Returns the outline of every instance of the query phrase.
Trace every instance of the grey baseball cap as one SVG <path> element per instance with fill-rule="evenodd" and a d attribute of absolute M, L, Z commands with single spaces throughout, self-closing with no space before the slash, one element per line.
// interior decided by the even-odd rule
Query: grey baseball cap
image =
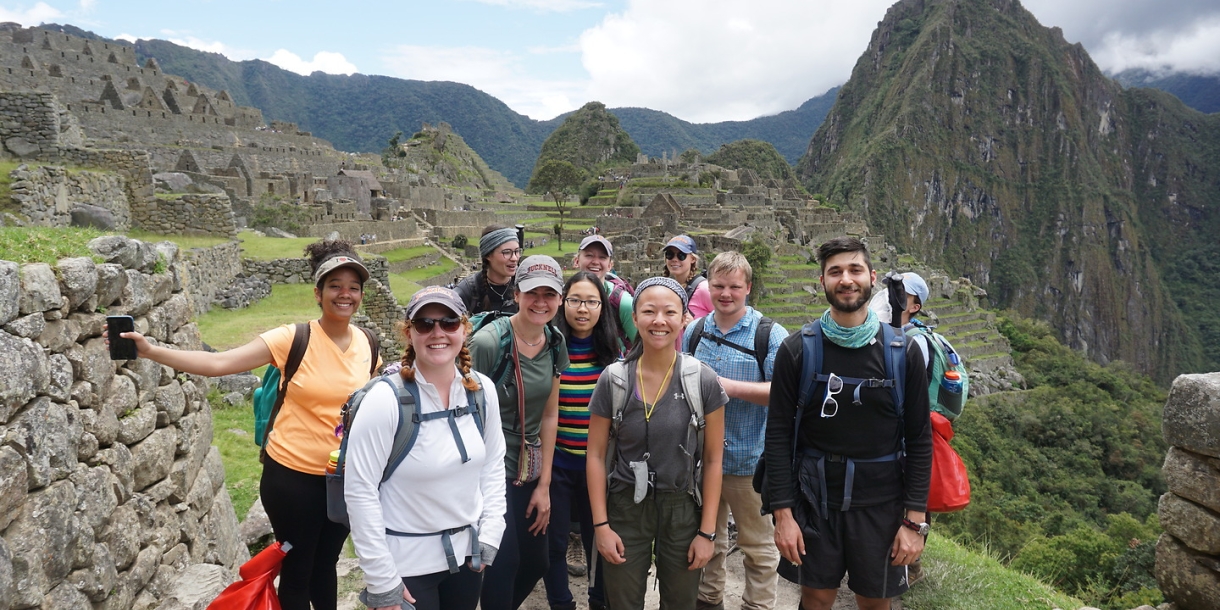
<path fill-rule="evenodd" d="M 413 319 L 420 309 L 429 304 L 440 304 L 451 310 L 456 316 L 464 316 L 467 312 L 465 305 L 455 291 L 443 286 L 430 286 L 419 290 L 410 299 L 406 309 L 406 316 L 408 320 Z"/>
<path fill-rule="evenodd" d="M 609 257 L 613 258 L 613 246 L 609 240 L 599 235 L 591 235 L 584 238 L 580 243 L 579 250 L 583 250 L 593 244 L 601 244 Z"/>
<path fill-rule="evenodd" d="M 516 271 L 515 282 L 518 291 L 527 292 L 541 286 L 549 286 L 559 293 L 563 293 L 563 277 L 561 268 L 554 258 L 544 255 L 534 255 L 526 258 L 519 263 Z"/>
<path fill-rule="evenodd" d="M 370 273 L 360 260 L 355 258 L 343 255 L 337 255 L 323 261 L 314 274 L 314 279 L 315 283 L 319 282 L 328 274 L 341 267 L 350 267 L 359 275 L 362 283 L 369 279 Z"/>
<path fill-rule="evenodd" d="M 920 275 L 911 272 L 904 272 L 902 275 L 902 280 L 904 291 L 909 295 L 913 295 L 918 297 L 921 304 L 926 304 L 929 298 L 929 287 Z"/>

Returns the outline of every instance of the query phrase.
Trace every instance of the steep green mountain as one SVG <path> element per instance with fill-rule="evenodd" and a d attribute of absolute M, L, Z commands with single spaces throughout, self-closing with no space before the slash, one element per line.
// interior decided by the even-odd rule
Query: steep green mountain
<path fill-rule="evenodd" d="M 1220 76 L 1205 76 L 1179 72 L 1158 75 L 1143 69 L 1129 69 L 1112 76 L 1125 87 L 1141 87 L 1157 89 L 1167 92 L 1177 97 L 1188 106 L 1205 113 L 1214 113 L 1220 111 Z"/>
<path fill-rule="evenodd" d="M 771 143 L 759 140 L 747 139 L 723 145 L 714 153 L 704 158 L 707 162 L 727 168 L 746 168 L 754 170 L 760 177 L 784 180 L 789 178 L 793 175 L 792 168 Z"/>
<path fill-rule="evenodd" d="M 1220 367 L 1220 324 L 1194 316 L 1212 306 L 1210 284 L 1180 290 L 1210 269 L 1220 194 L 1220 115 L 1203 115 L 1161 92 L 1144 89 L 1125 90 L 1101 73 L 1080 45 L 1067 44 L 1058 28 L 1044 28 L 1015 0 L 903 0 L 890 8 L 796 169 L 807 186 L 846 208 L 864 213 L 871 227 L 902 249 L 984 285 L 998 304 L 1051 323 L 1068 344 L 1102 363 L 1121 358 L 1163 381 L 1180 372 Z M 1197 267 L 1178 269 L 1186 255 Z"/>
<path fill-rule="evenodd" d="M 548 160 L 566 161 L 590 174 L 596 173 L 599 167 L 609 163 L 628 164 L 635 162 L 640 150 L 628 133 L 621 128 L 618 118 L 601 103 L 593 101 L 586 104 L 580 109 L 568 115 L 560 126 L 551 133 L 544 142 L 534 168 L 534 173 Z"/>
<path fill-rule="evenodd" d="M 414 133 L 425 123 L 448 122 L 487 163 L 519 186 L 525 186 L 545 138 L 570 115 L 563 115 L 547 121 L 537 121 L 515 112 L 495 98 L 467 85 L 450 82 L 417 81 L 378 76 L 312 74 L 304 77 L 259 60 L 234 62 L 218 54 L 199 51 L 161 40 L 140 40 L 135 45 L 140 61 L 155 56 L 163 70 L 214 88 L 227 90 L 238 104 L 259 107 L 267 119 L 294 122 L 345 151 L 379 152 L 395 132 Z M 833 90 L 807 101 L 797 109 L 748 121 L 692 124 L 662 112 L 637 107 L 611 110 L 645 153 L 653 156 L 696 148 L 709 154 L 722 144 L 748 137 L 772 142 L 790 163 L 796 161 L 833 102 L 837 91 Z M 95 34 L 70 26 L 58 26 L 71 29 L 77 35 L 98 38 Z"/>

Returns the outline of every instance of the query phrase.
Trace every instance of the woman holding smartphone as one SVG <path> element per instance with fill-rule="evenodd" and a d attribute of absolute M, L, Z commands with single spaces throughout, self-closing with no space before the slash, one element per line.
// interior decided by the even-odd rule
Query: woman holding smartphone
<path fill-rule="evenodd" d="M 379 363 L 372 334 L 350 324 L 361 303 L 364 283 L 370 274 L 347 241 L 337 240 L 312 243 L 305 248 L 315 281 L 314 296 L 322 315 L 308 323 L 308 347 L 285 393 L 283 403 L 266 440 L 260 495 L 277 540 L 293 544 L 282 564 L 278 593 L 282 610 L 322 610 L 335 610 L 337 603 L 336 563 L 349 529 L 327 519 L 325 471 L 331 452 L 340 447 L 334 431 L 339 419 L 339 408 L 350 394 L 368 382 Z M 284 369 L 297 327 L 286 325 L 268 331 L 243 346 L 221 352 L 185 351 L 152 345 L 138 332 L 123 332 L 121 338 L 134 340 L 137 355 L 188 373 L 214 377 L 249 371 L 268 364 Z"/>

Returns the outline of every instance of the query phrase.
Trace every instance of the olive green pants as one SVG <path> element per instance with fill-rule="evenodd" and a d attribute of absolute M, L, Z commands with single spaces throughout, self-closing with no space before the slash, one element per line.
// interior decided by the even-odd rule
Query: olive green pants
<path fill-rule="evenodd" d="M 649 571 L 655 555 L 660 594 L 660 607 L 664 610 L 694 610 L 703 570 L 688 570 L 687 553 L 700 525 L 700 511 L 690 494 L 683 492 L 652 492 L 639 504 L 634 504 L 631 489 L 609 494 L 607 510 L 610 527 L 621 537 L 625 550 L 625 564 L 611 564 L 603 559 L 606 601 L 610 610 L 638 610 L 643 609 Z"/>

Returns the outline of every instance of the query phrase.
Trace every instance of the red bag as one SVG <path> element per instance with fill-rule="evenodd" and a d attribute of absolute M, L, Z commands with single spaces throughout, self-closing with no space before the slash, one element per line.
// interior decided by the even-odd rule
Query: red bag
<path fill-rule="evenodd" d="M 970 486 L 967 470 L 961 458 L 949 444 L 954 435 L 951 422 L 940 413 L 932 412 L 931 417 L 933 444 L 932 468 L 927 507 L 928 512 L 941 513 L 954 512 L 964 509 L 970 502 Z"/>
<path fill-rule="evenodd" d="M 208 606 L 206 610 L 281 610 L 274 584 L 274 580 L 279 573 L 283 558 L 291 548 L 291 544 L 276 542 L 257 554 L 239 568 L 240 579 L 229 586 Z"/>

